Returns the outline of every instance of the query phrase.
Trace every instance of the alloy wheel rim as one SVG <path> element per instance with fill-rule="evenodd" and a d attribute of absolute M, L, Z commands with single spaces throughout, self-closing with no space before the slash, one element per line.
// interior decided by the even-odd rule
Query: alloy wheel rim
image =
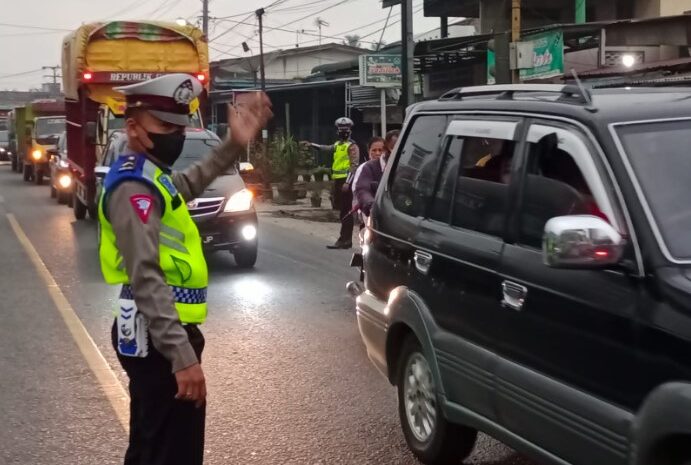
<path fill-rule="evenodd" d="M 436 429 L 437 423 L 437 409 L 434 383 L 429 365 L 424 357 L 419 353 L 415 353 L 410 358 L 406 367 L 404 381 L 404 404 L 407 421 L 411 431 L 417 440 L 424 443 L 432 436 Z"/>

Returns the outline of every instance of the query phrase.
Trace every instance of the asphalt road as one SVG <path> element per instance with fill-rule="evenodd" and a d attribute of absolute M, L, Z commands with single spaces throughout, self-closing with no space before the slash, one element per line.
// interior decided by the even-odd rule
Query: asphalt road
<path fill-rule="evenodd" d="M 209 386 L 206 455 L 206 464 L 414 464 L 418 462 L 407 451 L 398 421 L 395 391 L 369 362 L 359 336 L 351 300 L 345 292 L 344 283 L 357 275 L 347 267 L 349 252 L 326 250 L 321 243 L 291 228 L 260 221 L 260 258 L 255 271 L 236 270 L 231 255 L 220 253 L 210 256 L 209 318 L 203 329 L 207 342 L 203 364 Z M 0 165 L 0 310 L 0 411 L 5 416 L 0 433 L 0 464 L 120 464 L 126 442 L 125 434 L 70 336 L 33 265 L 22 250 L 7 221 L 6 214 L 12 212 L 97 345 L 123 383 L 127 383 L 109 344 L 109 331 L 117 290 L 103 283 L 98 265 L 95 224 L 91 221 L 76 222 L 70 210 L 49 198 L 48 187 L 26 184 L 5 165 Z M 532 461 L 483 435 L 472 457 L 465 463 L 488 465 L 533 465 Z"/>

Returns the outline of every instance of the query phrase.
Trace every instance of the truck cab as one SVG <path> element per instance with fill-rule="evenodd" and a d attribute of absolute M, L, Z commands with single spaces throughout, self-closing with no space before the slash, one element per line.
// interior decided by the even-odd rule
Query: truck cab
<path fill-rule="evenodd" d="M 43 178 L 48 172 L 48 166 L 49 158 L 48 151 L 55 149 L 59 136 L 65 131 L 66 121 L 64 116 L 39 117 L 34 118 L 30 127 L 27 127 L 27 132 L 30 132 L 30 148 L 26 158 L 25 167 L 32 167 L 32 170 L 27 170 L 34 179 L 36 184 L 42 184 Z"/>

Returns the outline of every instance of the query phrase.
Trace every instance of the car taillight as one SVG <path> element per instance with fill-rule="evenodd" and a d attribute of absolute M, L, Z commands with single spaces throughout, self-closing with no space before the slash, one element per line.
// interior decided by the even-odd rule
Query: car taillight
<path fill-rule="evenodd" d="M 89 81 L 93 79 L 93 74 L 90 72 L 84 72 L 82 76 L 83 80 L 85 81 Z"/>

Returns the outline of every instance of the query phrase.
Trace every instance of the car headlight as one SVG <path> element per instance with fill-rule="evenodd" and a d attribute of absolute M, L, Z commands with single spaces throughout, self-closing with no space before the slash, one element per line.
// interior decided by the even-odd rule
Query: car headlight
<path fill-rule="evenodd" d="M 4 153 L 6 150 L 5 148 L 0 147 L 0 153 Z"/>
<path fill-rule="evenodd" d="M 32 152 L 32 157 L 36 160 L 40 160 L 42 157 L 42 151 L 39 149 L 37 149 Z"/>
<path fill-rule="evenodd" d="M 60 160 L 58 163 L 58 166 L 61 168 L 65 168 L 63 169 L 69 168 L 69 163 L 64 160 Z"/>
<path fill-rule="evenodd" d="M 237 192 L 230 197 L 225 205 L 224 212 L 235 212 L 246 211 L 250 209 L 252 204 L 253 193 L 247 189 L 243 189 Z"/>

